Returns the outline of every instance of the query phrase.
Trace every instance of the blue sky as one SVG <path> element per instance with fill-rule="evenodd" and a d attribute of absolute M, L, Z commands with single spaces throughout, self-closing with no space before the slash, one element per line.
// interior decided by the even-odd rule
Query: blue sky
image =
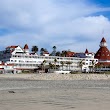
<path fill-rule="evenodd" d="M 109 0 L 0 0 L 0 50 L 1 50 L 10 45 L 19 45 L 23 47 L 27 42 L 28 46 L 29 44 L 30 50 L 33 45 L 37 45 L 39 48 L 47 48 L 47 50 L 51 51 L 54 44 L 57 48 L 57 50 L 69 50 L 77 52 L 84 52 L 87 47 L 90 52 L 95 52 L 98 50 L 101 39 L 104 36 L 107 41 L 109 50 L 110 48 L 110 4 Z"/>

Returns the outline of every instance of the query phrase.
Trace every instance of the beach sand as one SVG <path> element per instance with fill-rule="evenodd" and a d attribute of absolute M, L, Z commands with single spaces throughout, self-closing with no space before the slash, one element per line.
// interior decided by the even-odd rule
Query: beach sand
<path fill-rule="evenodd" d="M 110 108 L 110 80 L 30 80 L 29 75 L 28 75 L 27 80 L 25 75 L 25 78 L 21 78 L 16 75 L 16 77 L 12 75 L 8 76 L 4 75 L 5 78 L 1 77 L 0 78 L 0 110 L 109 110 Z"/>
<path fill-rule="evenodd" d="M 18 78 L 22 79 L 35 80 L 110 80 L 110 74 L 62 74 L 48 73 L 42 73 L 40 74 L 0 74 L 0 78 L 4 78 L 15 79 L 20 79 Z"/>

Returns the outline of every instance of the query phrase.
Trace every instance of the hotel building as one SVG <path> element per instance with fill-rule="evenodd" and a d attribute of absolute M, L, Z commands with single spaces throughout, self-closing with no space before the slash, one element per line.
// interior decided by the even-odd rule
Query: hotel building
<path fill-rule="evenodd" d="M 5 50 L 0 52 L 0 58 L 1 64 L 0 69 L 2 73 L 7 72 L 18 73 L 22 71 L 23 70 L 36 70 L 40 67 L 43 62 L 44 61 L 45 61 L 45 65 L 49 67 L 50 62 L 52 64 L 54 64 L 58 66 L 58 68 L 56 69 L 63 70 L 61 69 L 65 70 L 76 71 L 81 71 L 81 70 L 86 72 L 90 71 L 90 67 L 94 67 L 96 63 L 97 64 L 98 63 L 98 59 L 95 59 L 93 55 L 93 53 L 88 53 L 87 49 L 85 55 L 85 57 L 84 58 L 74 57 L 65 57 L 53 56 L 49 56 L 49 53 L 45 53 L 41 56 L 36 53 L 30 53 L 29 50 L 27 43 L 23 48 L 18 45 L 19 46 L 10 46 L 6 47 L 6 49 Z M 63 67 L 62 66 L 61 62 L 64 62 Z M 70 64 L 67 64 L 67 62 L 70 62 Z M 56 63 L 55 61 L 56 58 Z"/>

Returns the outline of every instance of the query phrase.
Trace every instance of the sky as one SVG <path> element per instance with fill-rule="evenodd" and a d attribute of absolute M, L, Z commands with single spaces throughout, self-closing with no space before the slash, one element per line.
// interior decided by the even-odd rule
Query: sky
<path fill-rule="evenodd" d="M 110 48 L 110 1 L 108 0 L 0 0 L 0 50 L 2 50 L 11 45 L 20 45 L 22 48 L 27 43 L 31 51 L 31 47 L 35 45 L 38 46 L 39 50 L 42 48 L 46 48 L 49 52 L 52 51 L 52 47 L 55 46 L 57 47 L 57 51 L 68 50 L 70 50 L 76 52 L 84 52 L 87 47 L 90 52 L 96 52 L 99 48 L 99 44 L 103 36 L 106 40 L 107 42 L 109 50 Z"/>

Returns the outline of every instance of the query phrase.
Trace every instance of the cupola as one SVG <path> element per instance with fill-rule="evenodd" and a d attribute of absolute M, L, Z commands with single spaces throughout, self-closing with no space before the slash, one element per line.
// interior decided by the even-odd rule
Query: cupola
<path fill-rule="evenodd" d="M 107 47 L 107 44 L 105 38 L 103 37 L 100 43 L 100 47 Z"/>

